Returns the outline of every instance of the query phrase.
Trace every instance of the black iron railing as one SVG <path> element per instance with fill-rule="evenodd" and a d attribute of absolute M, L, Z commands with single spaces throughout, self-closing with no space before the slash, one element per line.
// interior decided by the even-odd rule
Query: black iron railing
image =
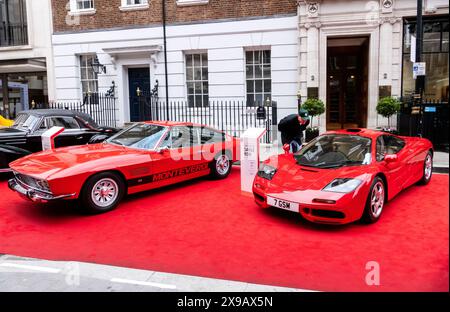
<path fill-rule="evenodd" d="M 449 105 L 448 100 L 437 100 L 433 99 L 415 100 L 412 98 L 404 98 L 402 101 L 402 108 L 398 116 L 398 122 L 397 129 L 401 135 L 414 136 L 420 136 L 429 139 L 433 144 L 435 149 L 448 151 L 449 145 L 448 137 L 449 125 Z"/>
<path fill-rule="evenodd" d="M 100 126 L 117 127 L 117 100 L 115 97 L 108 94 L 95 93 L 91 93 L 84 96 L 83 101 L 53 101 L 43 104 L 35 104 L 33 108 L 67 109 L 83 112 L 89 114 Z"/>
<path fill-rule="evenodd" d="M 13 46 L 28 45 L 28 31 L 26 23 L 10 23 L 2 22 L 0 25 L 0 47 Z"/>
<path fill-rule="evenodd" d="M 256 106 L 248 106 L 246 102 L 241 100 L 220 100 L 218 101 L 210 100 L 207 106 L 200 107 L 192 106 L 186 101 L 169 101 L 167 106 L 165 101 L 156 100 L 151 102 L 151 106 L 143 110 L 149 114 L 143 118 L 149 120 L 165 120 L 187 122 L 192 122 L 207 125 L 223 131 L 233 136 L 238 137 L 247 129 L 253 127 L 266 128 L 266 133 L 264 139 L 265 143 L 272 143 L 274 134 L 272 131 L 273 126 L 277 124 L 277 109 L 276 102 L 269 102 L 262 105 L 256 102 Z"/>

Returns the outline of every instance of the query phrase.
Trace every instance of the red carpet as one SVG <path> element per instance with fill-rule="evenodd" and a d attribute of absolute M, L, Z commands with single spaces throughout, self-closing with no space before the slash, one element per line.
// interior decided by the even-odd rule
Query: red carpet
<path fill-rule="evenodd" d="M 74 205 L 64 204 L 45 206 L 37 206 L 21 199 L 7 188 L 5 180 L 0 182 L 0 253 L 54 260 L 74 260 L 161 271 L 307 289 L 331 291 L 449 291 L 449 186 L 448 175 L 434 175 L 429 186 L 415 186 L 403 192 L 386 206 L 381 220 L 373 225 L 322 226 L 311 224 L 288 212 L 271 209 L 265 210 L 258 208 L 251 197 L 240 195 L 239 169 L 235 167 L 230 177 L 222 182 L 203 179 L 127 198 L 117 210 L 103 215 L 87 216 L 79 214 Z M 367 261 L 377 261 L 380 265 L 380 286 L 367 286 L 365 282 Z"/>

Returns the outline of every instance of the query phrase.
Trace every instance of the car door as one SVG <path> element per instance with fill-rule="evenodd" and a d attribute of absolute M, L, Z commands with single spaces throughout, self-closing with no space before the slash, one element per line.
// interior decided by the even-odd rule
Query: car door
<path fill-rule="evenodd" d="M 197 155 L 201 155 L 201 161 L 204 162 L 209 163 L 214 160 L 214 157 L 221 152 L 226 148 L 225 143 L 226 138 L 224 133 L 215 130 L 205 126 L 200 127 L 193 127 L 196 128 L 199 134 L 200 147 L 196 149 L 194 145 L 194 157 Z M 201 152 L 197 151 L 201 148 Z"/>
<path fill-rule="evenodd" d="M 172 126 L 167 135 L 162 141 L 158 148 L 158 152 L 152 155 L 152 169 L 154 186 L 162 186 L 175 183 L 207 174 L 208 166 L 202 166 L 202 161 L 193 157 L 193 146 L 198 144 L 198 136 L 196 136 L 192 126 Z"/>
<path fill-rule="evenodd" d="M 408 161 L 407 152 L 403 149 L 404 145 L 404 142 L 397 140 L 394 136 L 388 135 L 381 135 L 377 138 L 376 147 L 377 151 L 376 160 L 380 163 L 387 178 L 388 184 L 389 197 L 391 198 L 402 190 L 408 177 Z M 385 155 L 396 154 L 397 156 L 397 160 L 393 162 L 386 162 L 384 159 Z"/>

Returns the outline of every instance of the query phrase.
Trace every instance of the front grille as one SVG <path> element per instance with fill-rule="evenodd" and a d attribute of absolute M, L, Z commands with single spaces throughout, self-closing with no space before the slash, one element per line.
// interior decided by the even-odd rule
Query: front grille
<path fill-rule="evenodd" d="M 332 218 L 341 219 L 345 218 L 345 214 L 339 211 L 328 210 L 316 209 L 312 209 L 311 214 L 314 216 L 328 218 Z"/>
<path fill-rule="evenodd" d="M 255 197 L 258 201 L 263 202 L 265 201 L 264 197 L 254 192 L 255 193 L 253 193 Z"/>
<path fill-rule="evenodd" d="M 15 173 L 15 175 L 18 181 L 30 187 L 34 188 L 38 188 L 38 186 L 35 178 L 25 175 L 19 173 Z"/>

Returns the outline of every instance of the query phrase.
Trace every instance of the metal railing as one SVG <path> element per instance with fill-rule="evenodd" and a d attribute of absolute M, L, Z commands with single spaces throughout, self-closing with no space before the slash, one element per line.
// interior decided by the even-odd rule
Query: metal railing
<path fill-rule="evenodd" d="M 412 98 L 404 98 L 402 102 L 403 103 L 401 111 L 397 116 L 397 129 L 401 135 L 412 136 L 420 136 L 429 139 L 437 150 L 448 150 L 449 146 L 448 136 L 449 126 L 449 105 L 448 100 L 424 99 L 421 101 L 416 101 Z"/>
<path fill-rule="evenodd" d="M 2 22 L 0 25 L 0 47 L 14 46 L 27 45 L 28 43 L 28 29 L 26 23 L 10 23 Z"/>
<path fill-rule="evenodd" d="M 268 102 L 263 105 L 256 103 L 252 106 L 247 105 L 246 101 L 240 100 L 210 100 L 206 106 L 194 106 L 184 100 L 179 100 L 169 101 L 167 106 L 165 100 L 151 100 L 143 98 L 142 101 L 144 107 L 141 106 L 141 110 L 145 114 L 140 118 L 143 120 L 165 120 L 185 122 L 192 122 L 207 125 L 223 131 L 233 136 L 238 137 L 246 130 L 251 127 L 262 127 L 266 129 L 266 133 L 264 139 L 265 143 L 272 143 L 274 138 L 273 126 L 277 124 L 277 107 L 276 102 Z"/>
<path fill-rule="evenodd" d="M 108 94 L 96 93 L 92 93 L 83 97 L 83 101 L 51 101 L 48 103 L 35 104 L 34 108 L 64 109 L 78 111 L 89 114 L 100 126 L 117 127 L 117 100 L 115 97 Z"/>

